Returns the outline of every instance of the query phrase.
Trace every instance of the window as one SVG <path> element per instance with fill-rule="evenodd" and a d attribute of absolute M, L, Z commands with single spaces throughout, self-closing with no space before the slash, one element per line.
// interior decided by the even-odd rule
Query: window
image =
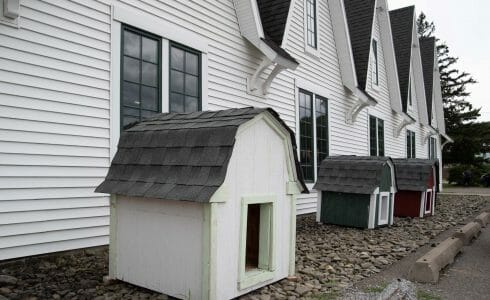
<path fill-rule="evenodd" d="M 315 154 L 317 169 L 324 157 L 328 156 L 328 103 L 327 99 L 304 90 L 299 90 L 299 120 L 300 126 L 299 130 L 300 144 L 300 162 L 305 180 L 311 182 L 315 181 Z"/>
<path fill-rule="evenodd" d="M 425 206 L 425 212 L 426 214 L 431 213 L 432 209 L 432 199 L 433 195 L 432 190 L 428 190 L 426 191 Z"/>
<path fill-rule="evenodd" d="M 388 224 L 389 220 L 389 209 L 390 203 L 389 205 L 390 198 L 390 194 L 386 192 L 382 192 L 384 193 L 380 193 L 379 197 L 378 224 L 379 225 L 384 225 Z"/>
<path fill-rule="evenodd" d="M 429 159 L 436 159 L 437 157 L 437 139 L 433 137 L 430 137 L 429 140 L 428 146 L 429 150 L 429 154 L 428 155 Z"/>
<path fill-rule="evenodd" d="M 123 129 L 132 124 L 161 111 L 160 102 L 161 89 L 160 68 L 161 64 L 160 45 L 160 39 L 152 35 L 126 26 L 124 26 L 122 32 L 122 53 L 121 58 L 122 62 L 121 73 L 121 126 Z"/>
<path fill-rule="evenodd" d="M 380 119 L 373 116 L 369 116 L 369 121 L 370 143 L 370 156 L 385 156 L 384 138 L 384 120 Z"/>
<path fill-rule="evenodd" d="M 170 79 L 169 108 L 169 112 L 193 112 L 201 110 L 201 61 L 200 53 L 196 51 L 174 43 L 171 43 L 170 48 Z"/>
<path fill-rule="evenodd" d="M 409 106 L 412 106 L 412 94 L 411 85 L 411 81 L 409 81 L 408 92 L 408 97 L 407 95 Z"/>
<path fill-rule="evenodd" d="M 372 74 L 372 81 L 377 87 L 379 84 L 379 72 L 378 53 L 378 44 L 377 40 L 373 39 L 372 42 L 373 59 Z"/>
<path fill-rule="evenodd" d="M 407 143 L 407 158 L 416 158 L 416 147 L 415 132 L 408 130 L 407 131 L 406 135 Z"/>
<path fill-rule="evenodd" d="M 264 281 L 272 279 L 274 266 L 273 259 L 273 224 L 274 218 L 273 213 L 276 196 L 254 196 L 252 197 L 246 197 L 242 198 L 241 214 L 240 253 L 239 288 L 243 289 Z"/>
<path fill-rule="evenodd" d="M 317 31 L 316 8 L 316 0 L 306 0 L 306 33 L 307 45 L 315 49 L 317 48 Z"/>

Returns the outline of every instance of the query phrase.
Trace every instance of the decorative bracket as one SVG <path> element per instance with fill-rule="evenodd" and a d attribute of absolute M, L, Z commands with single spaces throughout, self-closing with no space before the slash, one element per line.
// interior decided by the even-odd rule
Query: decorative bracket
<path fill-rule="evenodd" d="M 247 78 L 247 92 L 253 95 L 262 97 L 268 94 L 272 82 L 275 78 L 282 70 L 286 69 L 286 67 L 276 63 L 275 66 L 274 62 L 267 58 L 264 58 L 252 76 Z M 260 80 L 260 75 L 272 65 L 274 66 L 272 70 L 265 80 Z"/>
<path fill-rule="evenodd" d="M 426 144 L 428 140 L 430 137 L 438 134 L 438 132 L 431 128 L 429 128 L 429 130 L 423 137 L 423 144 Z"/>
<path fill-rule="evenodd" d="M 14 19 L 18 18 L 20 14 L 19 9 L 20 11 L 20 0 L 3 0 L 3 15 L 8 18 L 13 19 Z"/>
<path fill-rule="evenodd" d="M 414 123 L 414 121 L 410 119 L 404 117 L 403 119 L 394 130 L 394 137 L 399 137 L 403 128 L 404 128 L 408 125 Z"/>
<path fill-rule="evenodd" d="M 365 107 L 369 106 L 369 104 L 368 102 L 364 102 L 360 100 L 357 101 L 347 112 L 346 118 L 346 122 L 349 124 L 353 124 L 355 121 L 358 115 Z"/>

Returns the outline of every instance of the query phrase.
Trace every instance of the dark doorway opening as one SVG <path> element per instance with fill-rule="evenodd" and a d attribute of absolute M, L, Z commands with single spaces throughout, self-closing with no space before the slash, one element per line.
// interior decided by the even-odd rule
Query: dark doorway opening
<path fill-rule="evenodd" d="M 246 244 L 246 249 L 245 266 L 246 270 L 257 269 L 259 264 L 259 248 L 260 226 L 260 214 L 261 204 L 248 204 L 247 215 L 247 221 Z"/>

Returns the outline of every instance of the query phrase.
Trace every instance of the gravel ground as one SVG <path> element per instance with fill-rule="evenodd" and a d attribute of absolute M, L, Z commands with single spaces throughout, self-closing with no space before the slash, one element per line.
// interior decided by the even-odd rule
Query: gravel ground
<path fill-rule="evenodd" d="M 371 230 L 354 229 L 316 223 L 313 215 L 299 217 L 297 224 L 297 260 L 296 264 L 297 280 L 283 280 L 241 298 L 247 299 L 294 299 L 305 298 L 330 299 L 354 283 L 379 272 L 424 245 L 431 243 L 433 238 L 445 230 L 458 225 L 467 217 L 476 214 L 483 208 L 490 205 L 490 198 L 478 196 L 440 195 L 436 208 L 436 216 L 424 219 L 395 219 L 395 226 Z M 102 281 L 102 277 L 107 274 L 108 253 L 106 248 L 65 253 L 60 255 L 20 260 L 0 265 L 0 300 L 15 299 L 167 299 L 166 296 L 122 282 L 106 285 Z"/>

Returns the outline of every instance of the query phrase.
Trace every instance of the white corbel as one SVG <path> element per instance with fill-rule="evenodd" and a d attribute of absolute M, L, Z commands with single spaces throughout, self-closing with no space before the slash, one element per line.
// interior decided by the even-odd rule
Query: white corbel
<path fill-rule="evenodd" d="M 423 144 L 426 144 L 428 140 L 431 136 L 438 135 L 438 132 L 431 127 L 428 127 L 429 131 L 423 136 Z"/>
<path fill-rule="evenodd" d="M 12 19 L 16 19 L 19 17 L 20 13 L 20 0 L 3 0 L 3 15 L 8 18 Z"/>
<path fill-rule="evenodd" d="M 288 68 L 280 64 L 276 63 L 266 57 L 261 62 L 257 68 L 253 75 L 247 78 L 247 92 L 253 95 L 258 96 L 265 96 L 268 92 L 273 81 L 278 74 L 283 70 Z M 271 72 L 267 76 L 265 80 L 261 80 L 261 75 L 272 65 L 274 66 Z"/>
<path fill-rule="evenodd" d="M 346 122 L 349 124 L 353 124 L 355 121 L 358 115 L 365 107 L 369 106 L 369 103 L 359 100 L 354 104 L 353 104 L 349 110 L 347 112 L 346 118 Z"/>
<path fill-rule="evenodd" d="M 402 115 L 402 121 L 395 127 L 394 132 L 394 137 L 399 137 L 401 133 L 401 132 L 406 126 L 415 122 L 414 120 L 407 116 L 403 114 Z"/>

